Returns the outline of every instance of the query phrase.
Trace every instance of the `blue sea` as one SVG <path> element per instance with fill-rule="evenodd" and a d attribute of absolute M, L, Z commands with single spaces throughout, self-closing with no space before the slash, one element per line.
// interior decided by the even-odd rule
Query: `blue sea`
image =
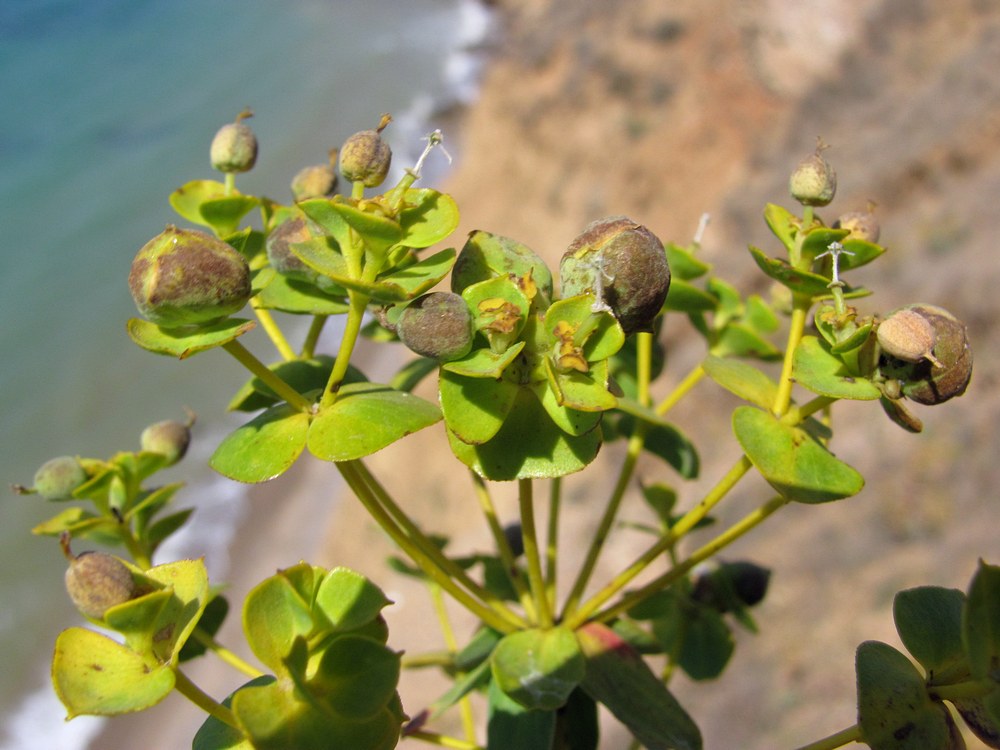
<path fill-rule="evenodd" d="M 219 438 L 239 422 L 222 411 L 230 395 L 245 379 L 240 367 L 219 350 L 182 362 L 142 352 L 127 337 L 124 324 L 136 313 L 125 282 L 135 252 L 175 218 L 166 197 L 188 180 L 218 178 L 208 163 L 208 147 L 215 130 L 249 106 L 261 149 L 257 167 L 236 181 L 242 191 L 288 201 L 290 179 L 300 167 L 320 162 L 352 132 L 375 126 L 382 111 L 395 116 L 385 135 L 394 148 L 394 169 L 412 165 L 438 112 L 474 97 L 479 58 L 475 49 L 489 31 L 489 13 L 471 0 L 5 0 L 0 5 L 0 423 L 3 431 L 0 482 L 30 485 L 36 468 L 52 456 L 71 454 L 105 458 L 120 450 L 135 450 L 143 426 L 166 418 L 183 419 L 185 406 L 199 414 L 192 453 L 165 479 L 189 481 L 177 502 L 198 507 L 202 530 L 210 539 L 208 562 L 212 575 L 225 575 L 226 542 L 239 515 L 242 488 L 214 478 L 204 464 Z M 63 592 L 64 560 L 55 539 L 31 536 L 28 529 L 63 508 L 4 491 L 0 513 L 0 750 L 84 748 L 100 721 L 83 718 L 67 723 L 48 683 L 48 663 L 56 634 L 79 619 Z M 428 166 L 440 176 L 446 167 L 442 158 Z"/>

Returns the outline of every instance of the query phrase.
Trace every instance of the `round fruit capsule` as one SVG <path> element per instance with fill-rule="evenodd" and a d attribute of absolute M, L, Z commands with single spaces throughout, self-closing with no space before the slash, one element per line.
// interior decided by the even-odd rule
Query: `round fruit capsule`
<path fill-rule="evenodd" d="M 652 330 L 653 321 L 659 313 L 669 290 L 671 275 L 663 244 L 649 229 L 622 215 L 594 221 L 571 243 L 560 264 L 561 290 L 563 299 L 588 292 L 596 296 L 598 304 L 608 306 L 626 334 Z"/>
<path fill-rule="evenodd" d="M 150 321 L 165 327 L 175 327 L 213 322 L 235 313 L 245 305 L 251 294 L 250 272 L 246 259 L 228 244 L 203 232 L 168 226 L 162 233 L 145 244 L 134 258 L 129 276 L 129 287 L 139 312 Z"/>
<path fill-rule="evenodd" d="M 140 443 L 142 450 L 162 455 L 167 459 L 166 466 L 171 466 L 181 460 L 187 452 L 191 438 L 190 423 L 184 423 L 173 420 L 166 420 L 147 426 L 141 434 Z"/>
<path fill-rule="evenodd" d="M 236 173 L 248 171 L 255 165 L 258 152 L 258 143 L 255 135 L 251 128 L 241 121 L 253 115 L 248 111 L 244 111 L 237 118 L 235 122 L 226 124 L 219 129 L 213 139 L 210 148 L 210 160 L 213 168 L 224 173 Z"/>
<path fill-rule="evenodd" d="M 470 351 L 473 340 L 473 326 L 472 315 L 465 301 L 460 295 L 446 292 L 432 292 L 413 301 L 400 315 L 396 330 L 403 343 L 414 352 L 423 356 L 444 361 L 449 361 L 463 357 Z"/>
<path fill-rule="evenodd" d="M 102 619 L 107 610 L 114 606 L 125 603 L 136 596 L 137 587 L 131 573 L 121 560 L 107 553 L 87 551 L 75 557 L 70 551 L 68 535 L 64 535 L 62 539 L 63 550 L 71 563 L 65 574 L 65 583 L 69 596 L 81 613 L 95 619 Z"/>
<path fill-rule="evenodd" d="M 51 459 L 43 464 L 36 472 L 34 478 L 34 490 L 44 498 L 53 501 L 72 499 L 72 492 L 89 478 L 77 458 L 70 456 L 63 456 Z"/>
<path fill-rule="evenodd" d="M 353 183 L 360 182 L 366 187 L 376 187 L 384 181 L 389 170 L 392 156 L 390 146 L 381 138 L 381 132 L 392 119 L 384 114 L 378 128 L 371 130 L 365 130 L 354 134 L 347 139 L 340 150 L 339 161 L 340 171 L 346 179 Z"/>
<path fill-rule="evenodd" d="M 817 148 L 817 152 L 801 161 L 791 175 L 789 182 L 789 189 L 793 198 L 801 204 L 811 206 L 826 206 L 832 201 L 836 193 L 837 181 L 836 174 L 830 164 L 825 160 Z"/>

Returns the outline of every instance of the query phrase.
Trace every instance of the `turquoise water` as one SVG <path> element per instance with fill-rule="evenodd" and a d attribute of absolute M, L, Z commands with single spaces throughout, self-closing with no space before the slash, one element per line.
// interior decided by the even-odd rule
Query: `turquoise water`
<path fill-rule="evenodd" d="M 226 526 L 238 511 L 238 491 L 214 481 L 201 466 L 216 441 L 233 422 L 221 409 L 243 377 L 239 366 L 217 351 L 181 363 L 140 351 L 125 335 L 125 321 L 135 313 L 126 285 L 129 264 L 138 248 L 175 218 L 167 202 L 168 193 L 188 180 L 215 177 L 208 164 L 208 145 L 216 129 L 249 105 L 261 147 L 257 168 L 237 181 L 241 190 L 286 200 L 290 177 L 303 165 L 324 161 L 327 151 L 356 130 L 374 126 L 383 111 L 397 118 L 386 132 L 399 167 L 412 163 L 437 109 L 469 95 L 477 63 L 469 48 L 483 32 L 486 16 L 471 0 L 287 0 L 283 2 L 256 0 L 5 0 L 0 5 L 0 311 L 0 418 L 4 433 L 0 482 L 30 484 L 36 467 L 52 456 L 69 453 L 103 458 L 121 449 L 135 449 L 143 426 L 165 418 L 182 418 L 185 405 L 199 414 L 193 454 L 170 479 L 192 479 L 218 521 L 215 556 L 223 567 Z M 0 649 L 5 658 L 0 680 L 0 744 L 6 750 L 24 747 L 76 748 L 81 732 L 63 732 L 61 709 L 37 697 L 52 692 L 45 686 L 50 647 L 59 630 L 77 621 L 62 592 L 63 563 L 55 540 L 30 536 L 29 528 L 61 508 L 5 492 L 0 509 Z M 47 729 L 36 738 L 30 733 L 35 718 Z M 192 505 L 199 493 L 189 491 L 178 499 Z"/>

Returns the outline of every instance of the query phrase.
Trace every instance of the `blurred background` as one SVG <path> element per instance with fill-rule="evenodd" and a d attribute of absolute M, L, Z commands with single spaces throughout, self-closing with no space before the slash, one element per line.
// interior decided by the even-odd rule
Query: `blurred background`
<path fill-rule="evenodd" d="M 44 459 L 65 453 L 101 456 L 136 446 L 142 426 L 193 409 L 200 415 L 194 452 L 176 475 L 195 483 L 199 523 L 211 539 L 188 539 L 191 555 L 208 549 L 213 578 L 262 576 L 306 553 L 279 545 L 322 511 L 330 524 L 307 523 L 319 564 L 349 564 L 375 576 L 397 603 L 390 611 L 394 646 L 417 652 L 432 632 L 411 624 L 428 614 L 419 592 L 381 567 L 389 548 L 352 503 L 284 510 L 266 535 L 243 516 L 329 485 L 328 474 L 308 463 L 249 499 L 201 467 L 222 434 L 234 424 L 219 407 L 243 378 L 237 365 L 212 354 L 181 363 L 140 352 L 124 335 L 124 319 L 134 314 L 124 281 L 134 252 L 173 218 L 165 197 L 186 180 L 211 177 L 206 148 L 216 128 L 250 105 L 262 151 L 257 168 L 237 182 L 242 189 L 285 200 L 290 176 L 389 110 L 397 119 L 387 132 L 399 167 L 413 162 L 422 133 L 443 123 L 456 165 L 427 179 L 442 181 L 464 213 L 456 244 L 467 230 L 484 229 L 518 238 L 553 263 L 589 220 L 625 213 L 667 240 L 688 243 L 704 211 L 713 217 L 702 246 L 717 275 L 766 295 L 745 246 L 778 252 L 760 215 L 766 201 L 790 205 L 787 174 L 822 139 L 840 180 L 837 198 L 819 214 L 828 222 L 874 200 L 888 254 L 856 279 L 877 293 L 857 304 L 863 312 L 886 312 L 911 301 L 943 305 L 968 324 L 977 368 L 964 398 L 920 411 L 924 434 L 906 435 L 871 404 L 847 404 L 835 411 L 833 450 L 868 479 L 862 495 L 826 507 L 791 506 L 725 554 L 772 567 L 771 593 L 755 614 L 762 632 L 741 635 L 729 670 L 711 684 L 676 679 L 671 686 L 702 728 L 707 749 L 795 747 L 855 723 L 853 649 L 870 638 L 897 644 L 890 608 L 896 590 L 926 583 L 964 589 L 979 557 L 1000 561 L 996 489 L 998 260 L 995 242 L 1000 185 L 1000 7 L 988 0 L 806 0 L 794 4 L 778 0 L 501 0 L 488 5 L 455 1 L 136 3 L 13 0 L 0 6 L 0 90 L 7 105 L 0 112 L 0 222 L 8 243 L 0 258 L 4 364 L 0 372 L 4 481 L 28 484 Z M 85 719 L 66 724 L 46 682 L 51 641 L 75 617 L 60 591 L 63 565 L 54 541 L 30 537 L 25 531 L 53 512 L 33 499 L 10 496 L 2 508 L 0 645 L 7 656 L 0 691 L 0 748 L 84 747 Z M 463 473 L 428 460 L 444 442 L 428 431 L 371 459 L 429 528 L 451 534 L 456 552 L 486 544 Z M 729 431 L 730 398 L 706 382 L 672 416 L 702 449 L 702 479 L 681 488 L 681 503 L 694 503 L 740 453 Z M 620 451 L 611 444 L 588 474 L 567 480 L 566 541 L 589 538 Z M 680 320 L 668 321 L 663 333 L 670 364 L 662 392 L 705 353 Z M 769 496 L 765 485 L 747 480 L 717 513 L 721 522 L 736 520 Z M 94 747 L 137 747 L 146 718 L 116 720 Z M 634 558 L 636 540 L 624 531 L 604 554 L 595 582 Z M 163 724 L 199 723 L 183 701 L 153 710 Z M 404 691 L 404 705 L 413 712 L 429 693 L 422 677 Z M 640 466 L 645 481 L 675 481 L 659 465 Z M 626 747 L 622 734 L 609 729 L 604 747 Z M 641 503 L 632 496 L 622 517 L 641 518 Z M 161 733 L 144 747 L 184 746 Z"/>

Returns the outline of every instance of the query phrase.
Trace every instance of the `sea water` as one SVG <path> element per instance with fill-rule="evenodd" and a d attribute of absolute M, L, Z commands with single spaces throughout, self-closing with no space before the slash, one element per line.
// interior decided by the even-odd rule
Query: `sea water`
<path fill-rule="evenodd" d="M 328 151 L 355 131 L 376 126 L 382 111 L 395 116 L 385 135 L 394 148 L 394 170 L 414 163 L 437 112 L 473 95 L 478 58 L 474 50 L 489 28 L 488 14 L 473 0 L 3 0 L 0 4 L 0 426 L 0 483 L 30 485 L 36 468 L 50 457 L 67 454 L 104 458 L 119 450 L 135 450 L 143 426 L 166 418 L 183 419 L 185 406 L 199 414 L 192 455 L 164 477 L 190 483 L 177 500 L 198 507 L 199 530 L 211 540 L 207 559 L 212 577 L 225 576 L 226 544 L 239 517 L 241 488 L 211 476 L 204 463 L 220 437 L 239 423 L 222 408 L 246 374 L 218 350 L 181 362 L 143 352 L 127 338 L 124 322 L 136 313 L 125 283 L 133 254 L 168 223 L 179 222 L 167 203 L 168 193 L 189 180 L 219 178 L 208 165 L 208 145 L 217 128 L 250 106 L 261 149 L 256 168 L 236 181 L 242 191 L 288 201 L 290 179 L 300 167 L 325 161 Z M 0 511 L 0 749 L 84 747 L 98 720 L 82 718 L 67 723 L 47 681 L 53 639 L 63 627 L 80 622 L 61 588 L 65 562 L 54 539 L 29 535 L 30 528 L 61 509 L 34 496 L 18 497 L 4 488 Z"/>

